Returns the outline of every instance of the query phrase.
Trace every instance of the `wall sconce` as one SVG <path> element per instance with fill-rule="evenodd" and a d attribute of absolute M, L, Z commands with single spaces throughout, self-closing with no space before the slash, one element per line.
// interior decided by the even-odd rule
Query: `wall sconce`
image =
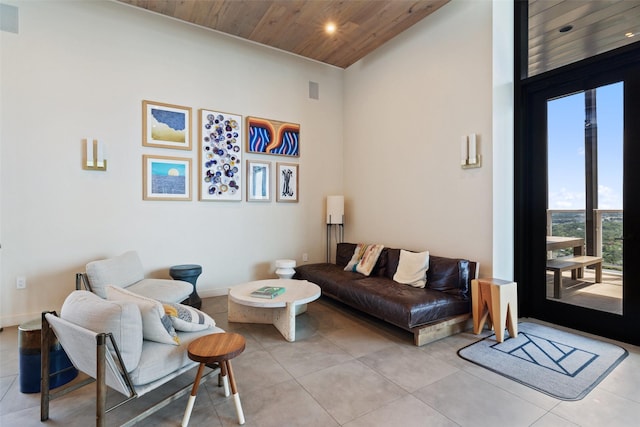
<path fill-rule="evenodd" d="M 344 196 L 338 195 L 334 196 L 327 196 L 326 205 L 327 244 L 327 263 L 329 263 L 331 258 L 331 233 L 334 225 L 337 228 L 336 243 L 340 243 L 344 241 Z"/>
<path fill-rule="evenodd" d="M 482 163 L 482 158 L 478 151 L 478 144 L 477 137 L 475 133 L 463 136 L 461 143 L 461 167 L 464 169 L 477 168 L 481 167 Z"/>
<path fill-rule="evenodd" d="M 99 141 L 95 139 L 91 138 L 86 138 L 84 142 L 85 142 L 84 151 L 84 156 L 82 165 L 83 169 L 88 170 L 107 171 L 107 162 L 104 156 L 104 148 L 103 144 Z"/>

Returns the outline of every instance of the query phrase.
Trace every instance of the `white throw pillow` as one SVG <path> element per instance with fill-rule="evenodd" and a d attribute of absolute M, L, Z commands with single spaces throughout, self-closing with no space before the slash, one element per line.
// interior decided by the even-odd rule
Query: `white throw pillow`
<path fill-rule="evenodd" d="M 396 272 L 393 277 L 393 280 L 399 283 L 411 285 L 412 287 L 424 288 L 426 284 L 426 272 L 429 266 L 429 253 L 428 251 L 417 253 L 401 250 L 398 267 Z"/>
<path fill-rule="evenodd" d="M 150 298 L 144 297 L 131 292 L 116 286 L 108 285 L 106 288 L 107 300 L 127 301 L 134 302 L 139 307 L 142 318 L 143 332 L 144 339 L 161 343 L 179 345 L 180 341 L 173 326 L 169 317 L 165 314 L 163 305 L 159 302 Z"/>
<path fill-rule="evenodd" d="M 177 331 L 185 331 L 189 332 L 194 331 L 199 331 L 210 328 L 215 326 L 215 320 L 205 313 L 193 307 L 177 303 L 163 303 L 163 305 L 165 312 L 169 317 L 174 327 Z"/>

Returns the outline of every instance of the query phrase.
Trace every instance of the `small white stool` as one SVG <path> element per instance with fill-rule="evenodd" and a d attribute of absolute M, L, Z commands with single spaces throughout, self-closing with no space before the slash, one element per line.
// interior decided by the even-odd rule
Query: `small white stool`
<path fill-rule="evenodd" d="M 275 261 L 276 270 L 275 273 L 280 279 L 291 279 L 295 273 L 294 269 L 296 265 L 296 261 L 288 259 L 281 259 Z"/>
<path fill-rule="evenodd" d="M 475 334 L 479 335 L 488 317 L 490 323 L 493 327 L 497 342 L 503 342 L 504 338 L 504 332 L 505 326 L 508 330 L 511 338 L 517 337 L 517 321 L 518 317 L 517 308 L 517 283 L 498 279 L 473 279 L 471 284 L 472 296 L 472 305 L 474 329 Z"/>

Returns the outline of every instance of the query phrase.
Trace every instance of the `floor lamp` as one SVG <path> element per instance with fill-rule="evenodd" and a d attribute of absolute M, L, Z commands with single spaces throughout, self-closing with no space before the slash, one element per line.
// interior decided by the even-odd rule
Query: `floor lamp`
<path fill-rule="evenodd" d="M 327 196 L 326 205 L 327 245 L 327 263 L 330 263 L 331 259 L 331 234 L 334 229 L 337 231 L 336 239 L 336 243 L 340 243 L 344 241 L 344 196 L 334 195 L 336 196 Z"/>

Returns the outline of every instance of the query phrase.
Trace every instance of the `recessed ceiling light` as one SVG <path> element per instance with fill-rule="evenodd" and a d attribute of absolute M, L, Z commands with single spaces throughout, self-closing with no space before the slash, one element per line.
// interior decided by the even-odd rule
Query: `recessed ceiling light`
<path fill-rule="evenodd" d="M 635 36 L 636 34 L 632 32 L 628 32 L 624 35 L 628 38 L 631 38 Z"/>
<path fill-rule="evenodd" d="M 328 22 L 325 26 L 325 30 L 327 34 L 331 34 L 335 33 L 337 29 L 336 24 L 332 22 Z"/>
<path fill-rule="evenodd" d="M 560 33 L 565 33 L 570 31 L 574 28 L 573 27 L 572 25 L 568 25 L 561 27 L 559 30 Z"/>

